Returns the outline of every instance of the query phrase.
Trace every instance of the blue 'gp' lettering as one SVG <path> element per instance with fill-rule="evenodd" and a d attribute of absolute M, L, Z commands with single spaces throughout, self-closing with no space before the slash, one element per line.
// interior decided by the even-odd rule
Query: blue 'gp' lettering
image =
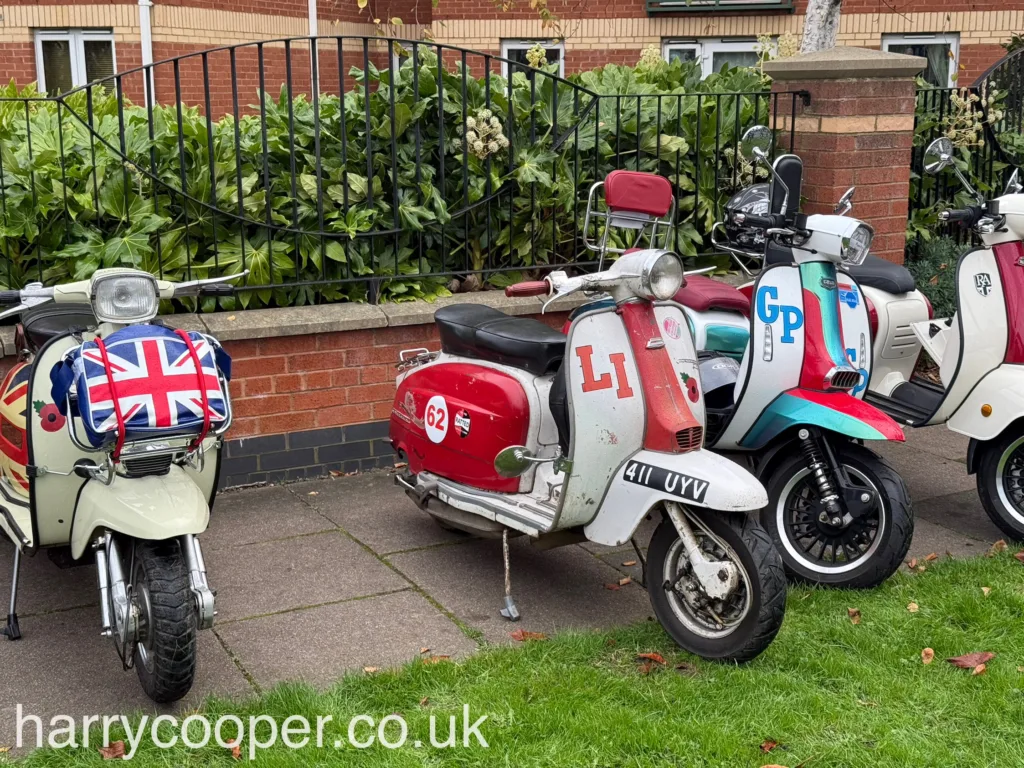
<path fill-rule="evenodd" d="M 801 328 L 804 320 L 802 311 L 793 305 L 769 304 L 767 299 L 778 300 L 778 289 L 774 286 L 764 286 L 758 290 L 756 298 L 756 309 L 758 317 L 762 322 L 771 325 L 781 318 L 783 326 L 783 332 L 780 338 L 780 342 L 789 344 L 794 343 L 795 339 L 793 332 Z"/>

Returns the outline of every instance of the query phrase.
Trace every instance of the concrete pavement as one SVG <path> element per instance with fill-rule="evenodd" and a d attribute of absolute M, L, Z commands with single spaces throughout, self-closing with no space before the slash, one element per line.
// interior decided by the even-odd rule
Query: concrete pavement
<path fill-rule="evenodd" d="M 0 641 L 0 746 L 13 745 L 16 704 L 48 721 L 51 716 L 189 710 L 210 694 L 245 697 L 292 678 L 323 686 L 352 669 L 403 664 L 428 647 L 434 655 L 464 656 L 485 643 L 508 643 L 512 628 L 549 632 L 570 627 L 599 628 L 641 620 L 651 614 L 645 591 L 634 583 L 613 592 L 603 586 L 639 572 L 621 563 L 635 559 L 630 548 L 614 550 L 587 544 L 538 553 L 524 539 L 512 540 L 513 590 L 524 619 L 513 627 L 498 616 L 503 591 L 500 542 L 478 540 L 441 530 L 394 486 L 389 472 L 377 473 L 228 492 L 217 498 L 210 530 L 202 537 L 212 585 L 218 590 L 219 617 L 215 631 L 201 633 L 198 677 L 192 694 L 173 708 L 156 708 L 142 693 L 133 671 L 123 672 L 111 642 L 100 636 L 94 568 L 59 569 L 44 553 L 25 562 L 19 608 L 24 639 L 16 643 Z M 908 432 L 908 444 L 883 444 L 881 450 L 908 482 L 917 518 L 911 555 L 921 557 L 933 552 L 963 557 L 982 553 L 1002 535 L 986 518 L 963 463 L 967 441 L 940 427 Z M 12 554 L 6 544 L 0 554 L 0 588 L 5 602 Z"/>

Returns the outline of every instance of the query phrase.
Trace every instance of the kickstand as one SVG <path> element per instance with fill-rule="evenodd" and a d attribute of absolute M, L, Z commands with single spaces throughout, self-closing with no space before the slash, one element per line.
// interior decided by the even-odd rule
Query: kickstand
<path fill-rule="evenodd" d="M 647 562 L 634 536 L 630 540 L 641 566 L 641 574 L 640 585 L 646 589 L 647 583 Z"/>
<path fill-rule="evenodd" d="M 499 613 L 508 620 L 514 622 L 520 620 L 520 614 L 511 595 L 510 567 L 510 563 L 508 543 L 508 530 L 507 528 L 502 531 L 502 543 L 504 567 L 505 587 L 504 607 Z"/>
<path fill-rule="evenodd" d="M 0 632 L 3 635 L 10 641 L 18 640 L 22 637 L 16 611 L 17 603 L 17 597 L 21 559 L 21 551 L 17 546 L 15 549 L 10 602 L 6 625 Z"/>

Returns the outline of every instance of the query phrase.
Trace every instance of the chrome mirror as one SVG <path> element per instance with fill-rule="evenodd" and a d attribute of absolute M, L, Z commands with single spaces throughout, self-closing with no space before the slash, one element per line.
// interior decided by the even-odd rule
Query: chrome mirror
<path fill-rule="evenodd" d="M 1007 183 L 1003 193 L 1005 195 L 1021 193 L 1024 189 L 1019 180 L 1019 169 L 1014 169 L 1014 170 Z"/>
<path fill-rule="evenodd" d="M 772 146 L 773 140 L 773 133 L 768 127 L 761 125 L 755 125 L 748 129 L 743 135 L 740 141 L 740 150 L 745 156 L 760 160 L 767 159 L 768 153 Z"/>
<path fill-rule="evenodd" d="M 848 189 L 841 197 L 834 208 L 834 213 L 842 216 L 849 212 L 853 207 L 853 200 L 856 189 L 854 185 Z"/>
<path fill-rule="evenodd" d="M 953 146 L 951 140 L 946 137 L 942 137 L 935 140 L 926 148 L 924 156 L 924 169 L 929 175 L 934 175 L 940 172 L 945 168 L 953 164 Z"/>
<path fill-rule="evenodd" d="M 494 461 L 495 470 L 501 476 L 507 478 L 518 477 L 528 470 L 532 464 L 540 461 L 533 457 L 532 452 L 524 446 L 511 446 L 499 452 Z"/>

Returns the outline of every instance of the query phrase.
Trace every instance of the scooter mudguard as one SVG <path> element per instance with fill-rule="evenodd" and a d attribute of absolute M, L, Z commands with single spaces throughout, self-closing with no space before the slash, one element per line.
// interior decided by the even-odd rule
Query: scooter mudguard
<path fill-rule="evenodd" d="M 768 504 L 766 492 L 760 482 L 746 469 L 726 458 L 703 449 L 680 454 L 672 454 L 641 450 L 631 456 L 617 471 L 595 517 L 583 530 L 590 541 L 610 546 L 619 546 L 629 541 L 639 524 L 655 506 L 664 501 L 674 501 L 693 507 L 704 507 L 723 512 L 744 512 L 761 509 Z"/>
<path fill-rule="evenodd" d="M 96 480 L 89 480 L 82 489 L 75 512 L 71 540 L 72 556 L 76 559 L 82 557 L 97 531 L 108 530 L 138 539 L 160 541 L 188 534 L 199 534 L 206 530 L 210 515 L 206 497 L 194 480 L 179 466 L 171 465 L 167 474 L 132 478 L 117 476 L 110 486 Z"/>
<path fill-rule="evenodd" d="M 981 441 L 991 440 L 1000 435 L 1013 421 L 1024 417 L 1024 366 L 1003 364 L 988 373 L 974 388 L 948 421 L 948 429 Z M 990 414 L 986 417 L 981 410 L 984 405 L 990 406 Z"/>
<path fill-rule="evenodd" d="M 783 392 L 767 406 L 740 442 L 742 449 L 758 450 L 786 431 L 799 426 L 814 426 L 855 439 L 866 440 L 888 440 L 901 442 L 905 440 L 904 432 L 895 421 L 875 407 L 845 392 L 825 392 L 805 389 L 797 387 Z"/>

